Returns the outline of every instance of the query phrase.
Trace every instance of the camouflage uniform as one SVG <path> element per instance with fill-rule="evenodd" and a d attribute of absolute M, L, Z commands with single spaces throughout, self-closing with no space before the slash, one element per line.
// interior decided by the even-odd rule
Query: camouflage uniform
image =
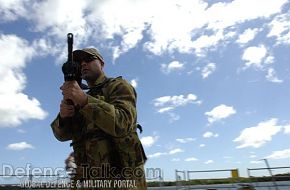
<path fill-rule="evenodd" d="M 136 131 L 136 120 L 137 116 L 136 107 L 136 93 L 133 87 L 120 77 L 110 79 L 102 74 L 96 81 L 94 86 L 87 92 L 88 98 L 88 104 L 78 110 L 76 114 L 73 118 L 64 120 L 58 115 L 51 125 L 55 137 L 60 141 L 72 140 L 71 144 L 73 147 L 75 160 L 77 167 L 74 179 L 79 180 L 93 179 L 110 180 L 131 180 L 135 182 L 135 188 L 130 188 L 127 186 L 112 186 L 109 188 L 90 188 L 94 189 L 136 189 L 140 190 L 147 189 L 146 184 L 144 170 L 144 165 L 146 158 L 143 148 Z M 109 168 L 115 168 L 113 175 L 106 170 Z M 139 172 L 139 175 L 130 175 L 130 171 Z"/>

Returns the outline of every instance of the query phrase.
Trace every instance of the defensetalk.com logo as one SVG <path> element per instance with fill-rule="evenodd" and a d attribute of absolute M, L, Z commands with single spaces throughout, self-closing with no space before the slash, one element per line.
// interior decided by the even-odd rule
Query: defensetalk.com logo
<path fill-rule="evenodd" d="M 81 173 L 83 174 L 83 178 L 87 179 L 88 178 L 98 178 L 102 179 L 107 178 L 111 178 L 115 179 L 120 178 L 141 178 L 145 176 L 144 171 L 142 168 L 138 168 L 125 167 L 120 169 L 116 167 L 111 167 L 111 165 L 107 163 L 103 164 L 102 163 L 100 167 L 91 167 L 87 164 L 81 165 Z"/>
<path fill-rule="evenodd" d="M 95 178 L 104 179 L 109 178 L 113 179 L 124 178 L 142 178 L 144 177 L 148 179 L 156 178 L 160 177 L 161 173 L 161 168 L 146 168 L 145 171 L 141 168 L 137 167 L 135 168 L 127 167 L 121 168 L 112 167 L 110 164 L 106 163 L 98 167 L 91 167 L 88 164 L 82 165 L 78 168 L 78 172 L 81 172 L 83 178 Z M 28 163 L 23 167 L 15 167 L 10 164 L 2 164 L 1 173 L 2 177 L 16 177 L 20 178 L 29 176 L 33 176 L 33 178 L 40 178 L 44 176 L 64 176 L 68 175 L 73 177 L 76 173 L 75 169 L 68 171 L 62 167 L 51 168 L 53 167 L 32 167 L 32 163 Z"/>

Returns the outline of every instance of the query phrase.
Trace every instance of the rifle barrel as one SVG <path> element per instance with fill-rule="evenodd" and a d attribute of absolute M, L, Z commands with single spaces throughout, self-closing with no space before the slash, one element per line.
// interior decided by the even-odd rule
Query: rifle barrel
<path fill-rule="evenodd" d="M 72 62 L 73 60 L 73 54 L 72 56 L 73 48 L 73 34 L 72 33 L 68 33 L 67 36 L 68 50 L 68 62 Z"/>

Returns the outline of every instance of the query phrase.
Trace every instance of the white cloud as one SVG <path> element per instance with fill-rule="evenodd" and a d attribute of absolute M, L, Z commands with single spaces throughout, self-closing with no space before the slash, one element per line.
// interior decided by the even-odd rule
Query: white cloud
<path fill-rule="evenodd" d="M 206 24 L 205 20 L 201 19 L 194 19 L 197 18 L 203 18 L 205 8 L 208 7 L 206 3 L 199 1 L 184 1 L 181 3 L 177 1 L 166 1 L 162 0 L 157 2 L 152 0 L 151 3 L 155 4 L 153 7 L 151 14 L 154 15 L 150 23 L 150 32 L 152 40 L 146 43 L 145 48 L 155 54 L 161 54 L 167 51 L 172 51 L 176 49 L 182 52 L 188 52 L 193 47 L 191 39 L 192 31 L 195 29 L 202 28 L 202 26 Z M 184 20 L 192 20 L 188 24 L 184 25 L 181 21 Z M 161 14 L 159 7 L 163 7 Z"/>
<path fill-rule="evenodd" d="M 130 82 L 131 85 L 135 88 L 137 88 L 138 84 L 138 79 L 132 79 Z"/>
<path fill-rule="evenodd" d="M 165 96 L 154 99 L 153 102 L 154 106 L 158 109 L 157 112 L 160 113 L 166 113 L 168 114 L 170 118 L 170 122 L 173 122 L 180 119 L 180 116 L 172 112 L 178 107 L 183 106 L 185 106 L 191 103 L 197 104 L 201 104 L 201 101 L 197 99 L 197 96 L 193 94 L 188 94 L 187 96 L 181 95 L 169 96 Z"/>
<path fill-rule="evenodd" d="M 265 46 L 263 45 L 259 45 L 261 46 L 254 46 L 246 48 L 242 56 L 242 59 L 248 62 L 245 63 L 246 68 L 253 66 L 253 67 L 258 68 L 262 68 L 263 59 L 265 58 L 267 54 L 267 50 Z"/>
<path fill-rule="evenodd" d="M 92 32 L 97 33 L 99 37 L 99 40 L 107 40 L 107 39 L 111 40 L 115 37 L 120 37 L 121 39 L 119 43 L 115 41 L 113 42 L 112 47 L 114 49 L 113 53 L 113 59 L 116 60 L 121 54 L 125 53 L 136 46 L 143 37 L 142 33 L 145 29 L 149 23 L 151 23 L 152 16 L 151 12 L 152 8 L 151 6 L 152 2 L 150 1 L 137 1 L 133 3 L 129 0 L 125 0 L 121 2 L 117 2 L 112 0 L 105 1 L 101 1 L 97 3 L 93 1 L 88 5 L 90 10 L 87 21 L 89 26 L 91 27 Z"/>
<path fill-rule="evenodd" d="M 170 150 L 168 154 L 171 154 L 169 155 L 180 153 L 185 151 L 179 148 L 175 148 L 177 149 Z"/>
<path fill-rule="evenodd" d="M 158 157 L 168 154 L 165 152 L 156 152 L 158 153 L 150 154 L 146 157 L 151 158 L 158 158 Z"/>
<path fill-rule="evenodd" d="M 195 141 L 197 139 L 191 138 L 177 138 L 176 141 L 180 143 L 187 143 Z"/>
<path fill-rule="evenodd" d="M 187 96 L 181 95 L 169 96 L 165 96 L 157 98 L 153 100 L 155 108 L 156 107 L 168 107 L 168 105 L 173 107 L 174 108 L 181 106 L 184 106 L 190 103 L 199 103 L 198 99 L 197 101 L 197 96 L 193 94 L 188 94 Z"/>
<path fill-rule="evenodd" d="M 151 158 L 157 158 L 161 156 L 168 155 L 172 155 L 183 152 L 185 151 L 179 148 L 175 148 L 175 149 L 170 150 L 167 152 L 159 152 L 151 154 L 150 154 L 146 157 Z"/>
<path fill-rule="evenodd" d="M 141 140 L 143 146 L 146 147 L 151 147 L 155 142 L 156 144 L 156 142 L 159 138 L 159 136 L 145 136 L 147 137 L 143 137 L 139 140 Z"/>
<path fill-rule="evenodd" d="M 189 52 L 194 49 L 197 54 L 203 54 L 203 50 L 207 50 L 217 45 L 220 41 L 225 40 L 227 34 L 224 30 L 228 28 L 252 19 L 262 18 L 266 18 L 280 11 L 282 5 L 287 2 L 286 0 L 272 1 L 266 1 L 258 0 L 254 2 L 250 0 L 236 0 L 229 3 L 216 3 L 209 7 L 205 2 L 199 1 L 186 1 L 186 3 L 178 4 L 178 9 L 169 3 L 165 9 L 168 10 L 162 17 L 157 20 L 153 20 L 152 25 L 152 32 L 154 35 L 153 42 L 148 43 L 148 49 L 159 55 L 164 51 L 173 49 L 177 49 L 181 52 Z M 213 35 L 206 35 L 195 38 L 191 37 L 200 30 L 206 30 L 213 31 Z M 180 26 L 180 20 L 190 20 L 192 21 L 185 26 Z M 168 33 L 168 28 L 172 25 L 176 26 L 173 32 Z M 255 9 L 259 6 L 259 10 Z"/>
<path fill-rule="evenodd" d="M 55 0 L 51 0 L 47 1 L 43 1 L 35 3 L 31 6 L 33 11 L 26 16 L 35 22 L 35 28 L 34 30 L 42 32 L 46 32 L 47 35 L 51 35 L 55 36 L 60 39 L 64 39 L 66 34 L 73 31 L 74 35 L 77 36 L 76 41 L 79 41 L 80 39 L 85 40 L 90 33 L 89 28 L 86 27 L 86 20 L 84 17 L 84 12 L 87 7 L 88 9 L 88 1 L 77 0 L 72 3 L 68 0 L 59 1 Z"/>
<path fill-rule="evenodd" d="M 44 32 L 49 36 L 53 35 L 61 39 L 65 38 L 62 34 L 73 31 L 77 36 L 76 40 L 83 43 L 87 41 L 89 36 L 94 36 L 94 40 L 100 42 L 105 42 L 117 36 L 120 40 L 116 41 L 112 41 L 113 55 L 114 60 L 124 53 L 137 46 L 139 42 L 143 39 L 143 32 L 149 37 L 149 41 L 145 42 L 144 48 L 149 51 L 157 55 L 167 52 L 178 51 L 184 53 L 190 53 L 194 52 L 199 55 L 216 47 L 220 43 L 223 45 L 228 38 L 233 38 L 235 31 L 226 31 L 230 28 L 239 28 L 236 26 L 248 21 L 261 18 L 266 19 L 275 14 L 280 12 L 282 7 L 288 0 L 238 0 L 227 2 L 219 2 L 215 3 L 210 6 L 205 1 L 191 0 L 186 0 L 181 2 L 177 0 L 168 1 L 164 0 L 157 1 L 153 0 L 142 0 L 132 3 L 132 0 L 125 0 L 118 2 L 112 0 L 100 1 L 87 1 L 77 0 L 72 3 L 68 0 L 59 1 L 55 0 L 44 1 L 14 0 L 9 1 L 1 0 L 1 10 L 0 15 L 3 20 L 13 20 L 22 17 L 33 23 L 37 27 L 33 30 Z M 285 23 L 287 14 L 282 17 L 275 17 L 275 21 L 269 26 L 275 26 L 277 22 L 282 23 L 284 27 L 290 24 Z M 284 29 L 277 32 L 271 32 L 270 36 L 281 34 L 288 29 Z M 210 35 L 196 35 L 201 31 L 209 31 Z M 186 24 L 180 21 L 186 21 L 191 20 Z"/>
<path fill-rule="evenodd" d="M 273 56 L 270 55 L 266 57 L 264 62 L 269 65 L 274 63 L 275 59 Z"/>
<path fill-rule="evenodd" d="M 282 126 L 278 126 L 277 124 L 278 120 L 276 118 L 272 118 L 272 119 L 258 123 L 258 125 L 253 127 L 246 128 L 241 131 L 240 136 L 234 139 L 233 141 L 238 143 L 241 144 L 235 148 L 242 148 L 249 147 L 258 148 L 262 146 L 266 143 L 271 141 L 273 136 L 279 132 L 282 128 Z"/>
<path fill-rule="evenodd" d="M 265 158 L 272 159 L 289 159 L 290 157 L 290 149 L 284 149 L 286 150 L 275 151 L 270 155 Z"/>
<path fill-rule="evenodd" d="M 224 119 L 234 114 L 236 114 L 236 111 L 233 107 L 222 104 L 214 108 L 210 111 L 205 113 L 206 116 L 208 116 L 208 120 L 210 124 L 211 123 L 218 121 L 222 119 Z"/>
<path fill-rule="evenodd" d="M 277 77 L 276 71 L 272 68 L 269 68 L 267 72 L 266 79 L 271 82 L 276 83 L 281 83 L 284 81 L 280 79 Z"/>
<path fill-rule="evenodd" d="M 286 134 L 290 134 L 290 125 L 286 125 L 285 127 L 284 125 L 284 133 Z"/>
<path fill-rule="evenodd" d="M 47 38 L 41 38 L 33 41 L 32 46 L 36 51 L 37 49 L 37 56 L 56 55 L 58 56 L 57 59 L 59 62 L 63 62 L 63 60 L 67 59 L 67 54 L 64 53 L 63 50 L 64 43 L 62 43 L 52 42 L 51 39 Z"/>
<path fill-rule="evenodd" d="M 236 0 L 229 3 L 224 3 L 220 2 L 215 4 L 210 8 L 208 9 L 208 13 L 211 19 L 210 27 L 217 28 L 224 28 L 249 20 L 259 18 L 259 17 L 266 18 L 270 16 L 275 13 L 279 12 L 283 4 L 287 2 L 286 0 L 277 0 L 279 1 L 272 0 L 268 1 L 258 0 L 253 1 L 249 0 Z"/>
<path fill-rule="evenodd" d="M 170 112 L 166 113 L 169 115 L 169 122 L 172 123 L 179 120 L 180 118 L 180 116 L 174 113 Z"/>
<path fill-rule="evenodd" d="M 0 70 L 0 87 L 1 85 L 0 94 L 0 127 L 4 127 L 15 126 L 19 125 L 24 121 L 31 119 L 43 119 L 48 115 L 41 107 L 40 103 L 37 99 L 33 97 L 31 98 L 27 95 L 23 93 L 26 85 L 26 78 L 23 72 L 27 62 L 35 55 L 35 50 L 29 46 L 27 42 L 16 36 L 12 35 L 0 35 L 0 52 L 5 55 L 5 59 L 1 59 L 0 62 L 1 67 Z"/>
<path fill-rule="evenodd" d="M 191 161 L 198 161 L 198 159 L 194 157 L 188 157 L 190 158 L 186 158 L 184 161 L 188 162 Z"/>
<path fill-rule="evenodd" d="M 18 151 L 26 149 L 34 149 L 34 145 L 33 147 L 32 145 L 27 143 L 28 142 L 21 142 L 17 143 L 9 144 L 6 148 L 10 150 L 14 150 Z"/>
<path fill-rule="evenodd" d="M 259 164 L 263 163 L 263 162 L 259 160 L 257 161 L 254 160 L 249 162 L 252 164 Z"/>
<path fill-rule="evenodd" d="M 212 160 L 208 160 L 203 163 L 207 164 L 211 164 L 215 162 Z"/>
<path fill-rule="evenodd" d="M 242 59 L 246 61 L 245 66 L 243 69 L 248 69 L 246 68 L 252 67 L 256 69 L 263 70 L 267 70 L 266 79 L 271 82 L 276 83 L 281 83 L 284 81 L 277 77 L 277 74 L 275 70 L 269 66 L 274 63 L 275 59 L 273 56 L 268 53 L 266 47 L 263 45 L 259 45 L 261 46 L 255 46 L 249 47 L 245 50 L 243 54 Z"/>
<path fill-rule="evenodd" d="M 267 36 L 270 37 L 276 37 L 277 42 L 275 43 L 280 44 L 289 44 L 290 42 L 290 28 L 289 13 L 285 13 L 287 14 L 282 14 L 275 16 L 275 17 L 269 24 L 270 31 Z"/>
<path fill-rule="evenodd" d="M 225 40 L 226 36 L 223 35 L 222 30 L 220 30 L 214 33 L 216 34 L 213 35 L 203 35 L 199 37 L 194 41 L 191 44 L 192 47 L 190 48 L 194 49 L 197 56 L 205 56 L 205 52 L 209 50 L 207 49 L 211 47 L 213 49 L 217 46 L 220 41 Z"/>
<path fill-rule="evenodd" d="M 180 158 L 174 158 L 170 161 L 176 162 L 180 161 Z"/>
<path fill-rule="evenodd" d="M 161 64 L 161 71 L 164 73 L 168 74 L 172 72 L 184 69 L 184 64 L 179 62 L 180 61 L 173 61 L 168 64 Z"/>
<path fill-rule="evenodd" d="M 160 108 L 158 111 L 158 113 L 163 113 L 168 112 L 174 109 L 174 107 L 170 106 L 168 107 Z"/>
<path fill-rule="evenodd" d="M 22 129 L 18 129 L 17 132 L 20 133 L 26 133 L 26 131 Z"/>
<path fill-rule="evenodd" d="M 213 132 L 208 132 L 210 131 L 206 132 L 203 134 L 204 139 L 205 138 L 217 137 L 220 136 L 216 133 L 215 135 Z"/>
<path fill-rule="evenodd" d="M 249 159 L 250 158 L 256 158 L 258 156 L 254 155 L 250 155 Z"/>
<path fill-rule="evenodd" d="M 258 28 L 254 28 L 254 29 L 249 28 L 247 29 L 241 34 L 240 33 L 238 40 L 236 41 L 242 45 L 245 44 L 254 39 L 256 35 L 260 30 Z"/>
<path fill-rule="evenodd" d="M 29 0 L 8 0 L 10 1 L 4 0 L 0 0 L 0 6 L 1 4 L 0 13 L 0 21 L 6 22 L 8 21 L 12 21 L 16 20 L 20 17 L 27 15 L 27 11 L 26 9 L 30 2 Z"/>
<path fill-rule="evenodd" d="M 204 144 L 200 144 L 199 147 L 201 148 L 207 146 Z"/>
<path fill-rule="evenodd" d="M 206 78 L 213 73 L 216 69 L 216 64 L 214 63 L 209 63 L 202 69 L 202 73 L 201 73 L 203 78 L 205 79 Z"/>

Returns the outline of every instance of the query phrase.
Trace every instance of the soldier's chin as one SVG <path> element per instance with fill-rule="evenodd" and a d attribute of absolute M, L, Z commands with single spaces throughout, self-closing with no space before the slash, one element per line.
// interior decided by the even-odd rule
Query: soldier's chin
<path fill-rule="evenodd" d="M 84 74 L 80 77 L 84 80 L 89 81 L 95 81 L 96 79 L 96 77 L 88 74 Z"/>
<path fill-rule="evenodd" d="M 88 80 L 89 78 L 88 74 L 84 74 L 80 77 L 84 80 Z"/>

